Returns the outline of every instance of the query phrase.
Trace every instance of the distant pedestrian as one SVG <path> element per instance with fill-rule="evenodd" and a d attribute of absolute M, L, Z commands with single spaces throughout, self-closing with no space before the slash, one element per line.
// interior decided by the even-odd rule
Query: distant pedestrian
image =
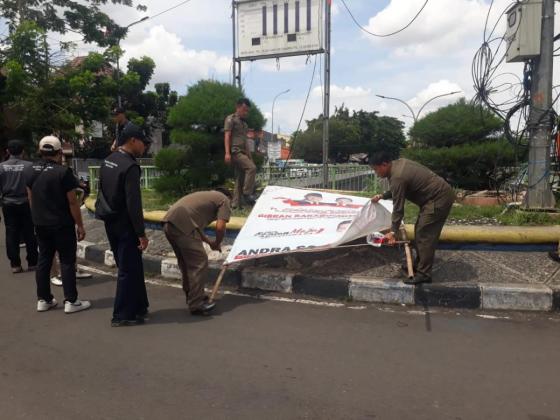
<path fill-rule="evenodd" d="M 405 201 L 408 200 L 420 207 L 420 211 L 415 226 L 415 239 L 416 259 L 414 265 L 414 278 L 403 281 L 408 284 L 431 283 L 431 274 L 436 247 L 443 227 L 452 207 L 455 197 L 454 191 L 446 181 L 419 163 L 403 158 L 394 160 L 385 152 L 378 152 L 370 156 L 369 163 L 379 177 L 388 178 L 391 189 L 383 194 L 376 195 L 372 198 L 372 202 L 377 202 L 381 199 L 393 199 L 393 207 L 391 231 L 385 235 L 389 245 L 394 244 L 404 216 Z"/>
<path fill-rule="evenodd" d="M 226 228 L 226 225 L 230 218 L 231 210 L 230 206 L 231 194 L 227 189 L 217 189 L 213 191 L 204 191 L 192 193 L 177 201 L 169 210 L 164 218 L 164 232 L 174 251 L 182 274 L 183 289 L 190 312 L 194 315 L 205 315 L 215 308 L 215 303 L 208 301 L 208 297 L 204 293 L 204 285 L 208 275 L 208 257 L 202 242 L 208 243 L 213 250 L 220 251 Z M 216 235 L 215 240 L 211 240 L 202 232 L 212 221 L 216 221 Z"/>
<path fill-rule="evenodd" d="M 10 140 L 8 144 L 9 159 L 0 164 L 0 193 L 2 197 L 2 209 L 6 232 L 6 249 L 13 273 L 23 273 L 20 256 L 20 240 L 24 241 L 27 254 L 28 272 L 36 269 L 38 258 L 37 244 L 28 198 L 24 173 L 26 168 L 31 167 L 32 163 L 22 159 L 23 149 L 23 143 L 18 140 Z"/>
<path fill-rule="evenodd" d="M 246 121 L 251 105 L 250 101 L 246 98 L 242 98 L 237 101 L 235 113 L 230 115 L 225 119 L 224 130 L 225 164 L 233 164 L 235 172 L 235 189 L 232 202 L 233 207 L 237 207 L 241 206 L 243 201 L 250 205 L 254 204 L 256 200 L 254 195 L 256 170 L 248 144 L 247 131 L 248 133 L 248 125 Z"/>
<path fill-rule="evenodd" d="M 111 151 L 116 151 L 118 147 L 122 145 L 121 134 L 124 129 L 130 122 L 127 117 L 125 110 L 121 107 L 117 107 L 113 109 L 112 114 L 113 121 L 116 125 L 114 140 L 111 147 Z"/>
<path fill-rule="evenodd" d="M 121 133 L 122 146 L 106 158 L 100 170 L 98 197 L 96 203 L 96 215 L 104 221 L 107 235 L 118 269 L 117 286 L 111 325 L 115 327 L 140 324 L 144 322 L 149 306 L 145 284 L 142 253 L 148 246 L 148 240 L 145 233 L 140 185 L 141 170 L 135 158 L 142 156 L 150 145 L 142 130 L 134 124 L 128 124 Z"/>
<path fill-rule="evenodd" d="M 78 183 L 70 168 L 62 166 L 62 146 L 60 140 L 53 136 L 46 136 L 39 142 L 39 151 L 42 159 L 25 170 L 27 187 L 32 216 L 39 246 L 39 258 L 36 273 L 37 293 L 38 299 L 37 310 L 43 312 L 53 308 L 58 304 L 51 293 L 50 282 L 50 273 L 55 253 L 59 253 L 65 305 L 64 311 L 68 314 L 88 309 L 91 305 L 89 301 L 79 301 L 76 285 L 76 275 L 75 271 L 77 242 L 83 240 L 86 234 L 76 193 Z"/>

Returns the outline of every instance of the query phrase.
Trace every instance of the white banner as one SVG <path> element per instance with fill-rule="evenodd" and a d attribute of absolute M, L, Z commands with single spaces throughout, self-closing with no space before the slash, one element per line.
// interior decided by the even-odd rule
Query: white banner
<path fill-rule="evenodd" d="M 245 224 L 238 235 L 225 263 L 227 265 L 249 259 L 294 252 L 323 250 L 358 239 L 374 232 L 390 228 L 391 224 L 392 202 L 383 200 L 376 204 L 365 198 L 332 193 L 275 186 L 269 186 L 263 192 L 254 207 Z"/>

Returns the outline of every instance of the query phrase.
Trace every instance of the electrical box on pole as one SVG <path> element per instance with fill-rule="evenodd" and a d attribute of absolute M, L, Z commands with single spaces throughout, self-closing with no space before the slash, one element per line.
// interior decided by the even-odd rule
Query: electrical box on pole
<path fill-rule="evenodd" d="M 507 20 L 507 26 L 505 35 L 505 39 L 507 43 L 506 62 L 522 62 L 540 55 L 541 40 L 542 10 L 543 5 L 542 0 L 525 0 L 515 4 L 506 12 Z"/>

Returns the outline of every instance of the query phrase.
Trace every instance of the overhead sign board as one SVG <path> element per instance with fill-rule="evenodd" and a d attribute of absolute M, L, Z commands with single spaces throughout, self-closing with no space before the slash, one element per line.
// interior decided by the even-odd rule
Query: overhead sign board
<path fill-rule="evenodd" d="M 324 0 L 248 0 L 236 2 L 237 30 L 237 58 L 241 60 L 248 60 L 318 53 L 323 52 L 324 4 Z"/>

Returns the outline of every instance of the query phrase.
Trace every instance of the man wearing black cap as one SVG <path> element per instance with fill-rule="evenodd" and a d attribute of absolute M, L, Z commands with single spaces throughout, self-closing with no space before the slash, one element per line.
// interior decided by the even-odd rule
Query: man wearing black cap
<path fill-rule="evenodd" d="M 10 261 L 13 273 L 22 273 L 19 243 L 22 236 L 24 238 L 27 254 L 28 270 L 34 270 L 37 264 L 38 254 L 37 245 L 26 188 L 24 173 L 25 168 L 31 167 L 32 163 L 22 159 L 23 145 L 20 140 L 10 140 L 8 144 L 9 159 L 0 164 L 0 193 L 2 197 L 2 208 L 6 231 L 6 248 L 8 257 Z"/>
<path fill-rule="evenodd" d="M 144 154 L 149 147 L 150 142 L 145 136 L 141 128 L 130 122 L 123 130 L 120 138 L 122 145 L 114 152 L 106 158 L 100 170 L 98 199 L 96 205 L 96 214 L 104 220 L 106 231 L 118 270 L 117 286 L 111 325 L 115 327 L 129 325 L 137 325 L 143 323 L 149 307 L 145 284 L 142 257 L 142 252 L 148 247 L 148 240 L 145 233 L 140 185 L 140 179 L 141 171 L 136 159 Z M 101 215 L 101 197 L 110 211 L 106 211 Z"/>

